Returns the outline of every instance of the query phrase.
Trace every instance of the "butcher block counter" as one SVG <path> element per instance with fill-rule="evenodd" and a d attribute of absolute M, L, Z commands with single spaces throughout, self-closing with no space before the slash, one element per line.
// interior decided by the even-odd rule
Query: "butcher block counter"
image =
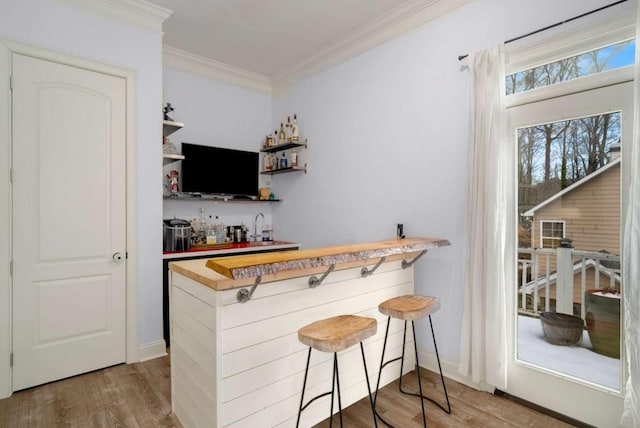
<path fill-rule="evenodd" d="M 389 298 L 414 293 L 413 263 L 429 250 L 448 245 L 448 240 L 432 238 L 409 238 L 403 239 L 293 251 L 170 262 L 171 361 L 172 409 L 185 427 L 295 427 L 306 360 L 306 347 L 297 341 L 297 330 L 310 322 L 342 314 L 354 314 L 376 318 L 379 332 L 364 342 L 371 385 L 375 385 L 387 319 L 377 309 L 379 303 Z M 359 349 L 355 347 L 339 353 L 343 408 L 366 396 L 367 392 Z M 331 390 L 332 354 L 313 352 L 307 386 L 308 396 Z M 313 402 L 302 415 L 301 426 L 311 426 L 327 418 L 330 405 L 328 396 Z M 387 355 L 401 354 L 403 322 L 391 320 Z M 381 387 L 399 376 L 399 362 L 395 362 L 396 369 L 385 370 L 381 379 Z M 413 364 L 410 359 L 405 366 L 405 372 L 411 370 Z"/>

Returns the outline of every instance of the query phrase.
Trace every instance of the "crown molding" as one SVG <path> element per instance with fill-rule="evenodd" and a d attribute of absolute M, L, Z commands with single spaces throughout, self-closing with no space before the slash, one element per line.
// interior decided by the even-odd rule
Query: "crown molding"
<path fill-rule="evenodd" d="M 236 67 L 172 47 L 165 45 L 163 49 L 163 62 L 164 66 L 208 78 L 242 87 L 270 95 L 272 91 L 271 79 L 267 76 Z"/>
<path fill-rule="evenodd" d="M 132 24 L 143 28 L 150 29 L 162 34 L 162 23 L 174 12 L 143 0 L 55 0 L 58 2 L 81 8 L 87 9 L 97 14 L 117 19 L 128 24 Z"/>
<path fill-rule="evenodd" d="M 472 0 L 412 0 L 401 6 L 360 28 L 339 41 L 307 59 L 296 66 L 284 72 L 273 77 L 273 93 L 283 93 L 297 81 L 329 68 L 397 37 L 434 19 L 460 7 Z"/>
<path fill-rule="evenodd" d="M 163 50 L 165 66 L 212 79 L 258 91 L 266 94 L 283 93 L 296 82 L 340 63 L 403 34 L 425 23 L 462 6 L 472 0 L 412 0 L 353 32 L 335 44 L 331 45 L 292 68 L 272 78 L 267 76 L 236 67 L 165 45 Z"/>

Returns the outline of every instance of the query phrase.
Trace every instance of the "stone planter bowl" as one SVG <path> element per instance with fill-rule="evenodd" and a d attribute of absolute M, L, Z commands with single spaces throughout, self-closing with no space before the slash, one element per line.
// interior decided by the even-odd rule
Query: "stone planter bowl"
<path fill-rule="evenodd" d="M 576 346 L 581 344 L 583 335 L 584 323 L 580 317 L 561 313 L 551 312 L 544 312 L 540 314 L 540 318 L 545 338 L 550 344 L 565 346 Z"/>

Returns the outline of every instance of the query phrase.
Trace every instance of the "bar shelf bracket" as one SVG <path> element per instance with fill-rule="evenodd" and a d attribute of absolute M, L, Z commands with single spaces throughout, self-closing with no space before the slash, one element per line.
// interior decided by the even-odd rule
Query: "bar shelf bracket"
<path fill-rule="evenodd" d="M 331 264 L 327 270 L 323 274 L 319 279 L 316 275 L 310 277 L 308 283 L 310 288 L 314 288 L 320 285 L 325 279 L 328 275 L 330 273 L 334 270 L 335 266 L 335 264 Z"/>
<path fill-rule="evenodd" d="M 366 278 L 366 277 L 371 275 L 385 262 L 386 258 L 387 257 L 383 257 L 372 267 L 374 268 L 369 269 L 366 267 L 362 267 L 361 272 L 361 277 Z"/>
<path fill-rule="evenodd" d="M 428 252 L 426 251 L 428 250 L 422 250 L 417 256 L 410 261 L 408 261 L 405 259 L 402 260 L 402 264 L 401 265 L 403 269 L 409 268 L 410 267 L 421 257 Z"/>
<path fill-rule="evenodd" d="M 245 288 L 240 289 L 236 294 L 237 301 L 240 303 L 244 303 L 248 302 L 251 298 L 257 287 L 261 282 L 261 276 L 257 276 L 253 285 L 249 291 Z"/>

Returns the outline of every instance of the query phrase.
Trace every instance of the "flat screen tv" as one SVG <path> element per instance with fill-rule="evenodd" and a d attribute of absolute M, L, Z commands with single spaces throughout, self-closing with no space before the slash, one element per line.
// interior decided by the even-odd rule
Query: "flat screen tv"
<path fill-rule="evenodd" d="M 255 197 L 258 193 L 259 154 L 254 152 L 186 143 L 182 143 L 181 151 L 185 158 L 182 163 L 181 192 L 247 196 Z"/>

